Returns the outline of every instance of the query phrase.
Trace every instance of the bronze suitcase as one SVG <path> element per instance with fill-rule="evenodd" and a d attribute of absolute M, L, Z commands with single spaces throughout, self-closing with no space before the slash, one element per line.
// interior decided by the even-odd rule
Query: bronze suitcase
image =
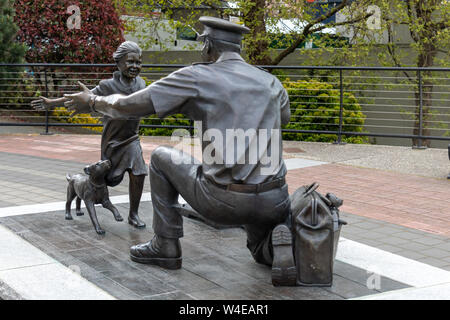
<path fill-rule="evenodd" d="M 342 204 L 342 200 L 331 194 L 327 194 L 326 197 L 315 191 L 318 187 L 318 184 L 314 184 L 300 188 L 291 197 L 292 221 L 294 240 L 294 253 L 297 271 L 297 285 L 304 286 L 331 286 L 333 277 L 333 266 L 340 234 L 341 226 L 346 223 L 340 220 L 338 207 Z"/>

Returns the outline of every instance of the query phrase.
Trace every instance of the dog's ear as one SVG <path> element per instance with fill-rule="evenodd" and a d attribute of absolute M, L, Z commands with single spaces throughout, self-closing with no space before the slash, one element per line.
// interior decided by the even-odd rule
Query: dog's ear
<path fill-rule="evenodd" d="M 84 169 L 84 172 L 88 175 L 92 174 L 91 173 L 90 170 L 90 166 L 86 166 Z"/>

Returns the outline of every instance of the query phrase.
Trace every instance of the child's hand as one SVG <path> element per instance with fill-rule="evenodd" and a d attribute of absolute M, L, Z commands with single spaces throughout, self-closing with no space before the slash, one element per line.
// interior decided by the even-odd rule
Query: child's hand
<path fill-rule="evenodd" d="M 37 100 L 35 100 L 31 101 L 31 105 L 34 109 L 39 111 L 43 111 L 47 110 L 50 105 L 50 99 L 49 99 L 45 97 L 41 97 Z"/>

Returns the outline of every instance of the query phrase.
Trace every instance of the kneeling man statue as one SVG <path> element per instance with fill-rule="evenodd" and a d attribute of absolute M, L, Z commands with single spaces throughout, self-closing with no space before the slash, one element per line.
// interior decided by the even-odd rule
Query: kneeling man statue
<path fill-rule="evenodd" d="M 153 264 L 170 269 L 181 269 L 182 253 L 179 239 L 183 236 L 183 219 L 177 209 L 179 194 L 206 220 L 225 225 L 243 225 L 247 234 L 247 245 L 256 262 L 272 266 L 272 280 L 275 285 L 295 285 L 296 274 L 292 248 L 292 237 L 289 225 L 290 201 L 285 176 L 287 171 L 282 158 L 281 126 L 290 121 L 290 108 L 288 94 L 276 77 L 261 69 L 246 63 L 240 55 L 242 36 L 250 30 L 243 26 L 213 17 L 203 17 L 199 20 L 205 27 L 204 33 L 198 37 L 203 42 L 202 57 L 204 61 L 181 69 L 139 91 L 127 96 L 118 94 L 107 96 L 96 96 L 82 84 L 83 92 L 64 96 L 70 99 L 64 104 L 77 113 L 99 112 L 112 118 L 131 119 L 155 114 L 162 118 L 172 114 L 182 113 L 193 120 L 201 122 L 205 133 L 202 138 L 203 160 L 201 165 L 189 155 L 175 148 L 159 147 L 152 154 L 150 165 L 150 177 L 153 212 L 153 227 L 155 235 L 151 241 L 134 246 L 130 249 L 131 260 L 141 263 Z"/>

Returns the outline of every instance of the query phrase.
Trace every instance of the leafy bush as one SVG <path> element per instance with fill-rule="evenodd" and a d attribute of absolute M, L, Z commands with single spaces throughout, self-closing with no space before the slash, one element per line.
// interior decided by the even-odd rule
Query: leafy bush
<path fill-rule="evenodd" d="M 111 63 L 113 53 L 123 40 L 123 26 L 120 20 L 119 15 L 111 0 L 79 0 L 72 3 L 67 1 L 43 0 L 30 1 L 26 0 L 16 0 L 14 3 L 16 11 L 15 21 L 19 28 L 17 39 L 28 46 L 26 57 L 27 62 L 80 63 Z M 69 28 L 68 22 L 74 22 L 73 17 L 80 16 L 79 27 L 74 25 Z M 68 10 L 72 4 L 79 7 L 80 13 Z"/>
<path fill-rule="evenodd" d="M 58 107 L 53 110 L 52 115 L 55 120 L 59 122 L 63 122 L 77 124 L 101 124 L 101 120 L 97 118 L 93 117 L 89 114 L 80 114 L 70 117 L 71 111 L 67 111 L 67 109 L 63 107 Z M 96 127 L 86 126 L 88 127 L 81 127 L 87 129 L 101 133 L 104 127 Z"/>
<path fill-rule="evenodd" d="M 337 131 L 339 127 L 340 99 L 340 94 L 339 90 L 333 88 L 331 84 L 320 82 L 316 80 L 301 80 L 293 82 L 287 79 L 283 83 L 289 94 L 291 105 L 291 122 L 282 128 L 286 129 L 326 131 Z M 348 92 L 344 92 L 343 101 L 344 106 L 343 117 L 343 131 L 350 132 L 363 132 L 363 127 L 366 117 L 361 111 L 361 107 L 354 95 Z M 285 132 L 282 139 L 321 142 L 332 142 L 337 140 L 337 135 L 308 133 L 291 133 Z M 368 143 L 367 137 L 356 136 L 343 136 L 342 141 L 350 143 Z"/>

